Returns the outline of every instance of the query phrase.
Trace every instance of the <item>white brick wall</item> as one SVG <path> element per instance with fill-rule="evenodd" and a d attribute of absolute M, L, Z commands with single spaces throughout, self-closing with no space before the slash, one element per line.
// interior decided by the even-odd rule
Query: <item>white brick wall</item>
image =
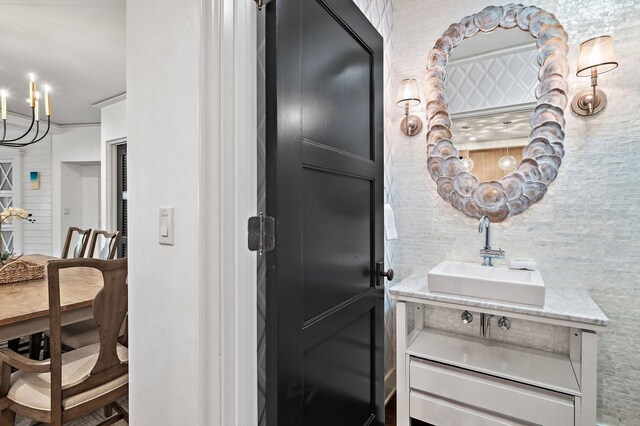
<path fill-rule="evenodd" d="M 537 259 L 548 286 L 585 286 L 613 323 L 599 341 L 598 410 L 599 423 L 625 425 L 638 424 L 640 417 L 640 334 L 638 330 L 640 290 L 640 140 L 640 73 L 637 69 L 640 49 L 640 0 L 576 0 L 550 1 L 532 2 L 555 14 L 562 22 L 570 37 L 570 98 L 578 89 L 589 86 L 589 79 L 574 77 L 579 42 L 594 36 L 608 33 L 614 36 L 620 67 L 598 79 L 609 99 L 609 105 L 600 115 L 587 119 L 578 117 L 567 109 L 566 154 L 559 174 L 542 201 L 521 215 L 494 226 L 494 244 L 505 249 L 509 257 L 532 257 Z M 477 233 L 477 223 L 454 209 L 440 198 L 426 168 L 424 132 L 415 138 L 403 138 L 398 129 L 402 111 L 393 111 L 392 138 L 394 206 L 400 239 L 393 242 L 394 266 L 400 279 L 407 276 L 419 267 L 432 267 L 444 259 L 477 261 L 483 237 Z M 394 50 L 393 78 L 395 83 L 404 78 L 413 77 L 422 80 L 428 50 L 450 24 L 495 2 L 482 0 L 461 0 L 453 2 L 418 0 L 394 0 L 393 46 Z"/>

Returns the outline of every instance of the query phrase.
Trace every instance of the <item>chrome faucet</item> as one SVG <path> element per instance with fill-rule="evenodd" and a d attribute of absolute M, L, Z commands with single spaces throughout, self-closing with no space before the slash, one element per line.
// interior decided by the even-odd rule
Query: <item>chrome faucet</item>
<path fill-rule="evenodd" d="M 492 259 L 496 258 L 501 259 L 505 257 L 505 252 L 501 249 L 495 250 L 491 248 L 490 227 L 490 222 L 488 217 L 485 215 L 480 218 L 478 230 L 479 233 L 482 233 L 485 229 L 485 243 L 484 248 L 480 250 L 480 255 L 483 259 L 482 265 L 491 267 L 493 266 Z"/>

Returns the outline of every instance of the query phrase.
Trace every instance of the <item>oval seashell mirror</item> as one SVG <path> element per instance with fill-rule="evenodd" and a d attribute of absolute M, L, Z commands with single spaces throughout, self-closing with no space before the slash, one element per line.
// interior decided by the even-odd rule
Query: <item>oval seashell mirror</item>
<path fill-rule="evenodd" d="M 426 77 L 427 167 L 441 197 L 455 208 L 472 217 L 488 216 L 492 222 L 500 222 L 511 216 L 520 214 L 544 197 L 550 183 L 556 178 L 564 155 L 565 123 L 564 110 L 568 102 L 568 85 L 566 79 L 569 73 L 567 33 L 554 15 L 535 6 L 508 4 L 504 6 L 490 6 L 449 26 L 428 53 Z M 491 43 L 481 38 L 499 31 L 509 35 L 491 38 L 505 57 L 497 61 L 495 52 L 477 52 Z M 494 108 L 486 98 L 502 100 L 514 98 L 520 94 L 531 101 Z M 517 83 L 518 78 L 530 80 L 529 86 Z M 472 56 L 483 63 L 479 65 L 470 60 Z M 466 39 L 478 37 L 477 41 L 464 43 Z M 507 129 L 493 128 L 494 122 Z M 463 103 L 467 108 L 466 112 L 457 106 Z M 484 164 L 491 164 L 490 171 Z M 510 73 L 504 70 L 513 67 Z M 509 46 L 509 42 L 520 45 Z M 452 84 L 456 90 L 449 90 Z"/>

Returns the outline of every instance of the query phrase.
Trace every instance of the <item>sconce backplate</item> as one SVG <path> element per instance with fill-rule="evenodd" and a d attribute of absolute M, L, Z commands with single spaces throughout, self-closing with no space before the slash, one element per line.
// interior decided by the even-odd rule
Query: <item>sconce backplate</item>
<path fill-rule="evenodd" d="M 574 97 L 571 103 L 572 110 L 577 114 L 583 116 L 591 116 L 596 114 L 603 110 L 607 103 L 607 98 L 604 92 L 600 89 L 596 89 L 595 107 L 593 108 L 593 112 L 589 113 L 588 102 L 593 94 L 593 88 L 587 88 L 577 93 Z"/>
<path fill-rule="evenodd" d="M 415 136 L 421 131 L 422 127 L 422 122 L 418 116 L 414 115 L 408 115 L 402 120 L 401 125 L 401 130 L 404 135 L 409 136 Z M 408 122 L 410 125 L 409 127 Z"/>

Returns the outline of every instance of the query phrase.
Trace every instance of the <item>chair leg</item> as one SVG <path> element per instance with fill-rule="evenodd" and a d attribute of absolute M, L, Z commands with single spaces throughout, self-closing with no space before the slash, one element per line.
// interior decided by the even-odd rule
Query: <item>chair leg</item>
<path fill-rule="evenodd" d="M 114 402 L 112 405 L 115 411 L 121 415 L 122 415 L 127 424 L 129 424 L 129 414 L 118 402 Z"/>
<path fill-rule="evenodd" d="M 8 341 L 8 348 L 16 352 L 20 351 L 19 350 L 20 344 L 20 340 L 19 338 L 17 339 L 13 339 Z"/>
<path fill-rule="evenodd" d="M 29 354 L 29 358 L 33 360 L 40 360 L 40 353 L 42 345 L 42 339 L 43 333 L 39 333 L 30 335 Z"/>
<path fill-rule="evenodd" d="M 121 414 L 117 414 L 115 415 L 110 417 L 105 420 L 97 425 L 98 426 L 109 426 L 114 424 L 121 420 L 124 420 L 124 418 Z"/>
<path fill-rule="evenodd" d="M 9 409 L 4 409 L 6 410 L 0 411 L 0 426 L 14 426 L 15 424 L 16 413 Z"/>
<path fill-rule="evenodd" d="M 107 418 L 111 417 L 113 414 L 113 407 L 112 405 L 108 405 L 104 407 L 104 417 Z"/>
<path fill-rule="evenodd" d="M 46 335 L 44 336 L 43 347 L 43 360 L 49 359 L 50 357 L 50 339 L 48 335 Z"/>

